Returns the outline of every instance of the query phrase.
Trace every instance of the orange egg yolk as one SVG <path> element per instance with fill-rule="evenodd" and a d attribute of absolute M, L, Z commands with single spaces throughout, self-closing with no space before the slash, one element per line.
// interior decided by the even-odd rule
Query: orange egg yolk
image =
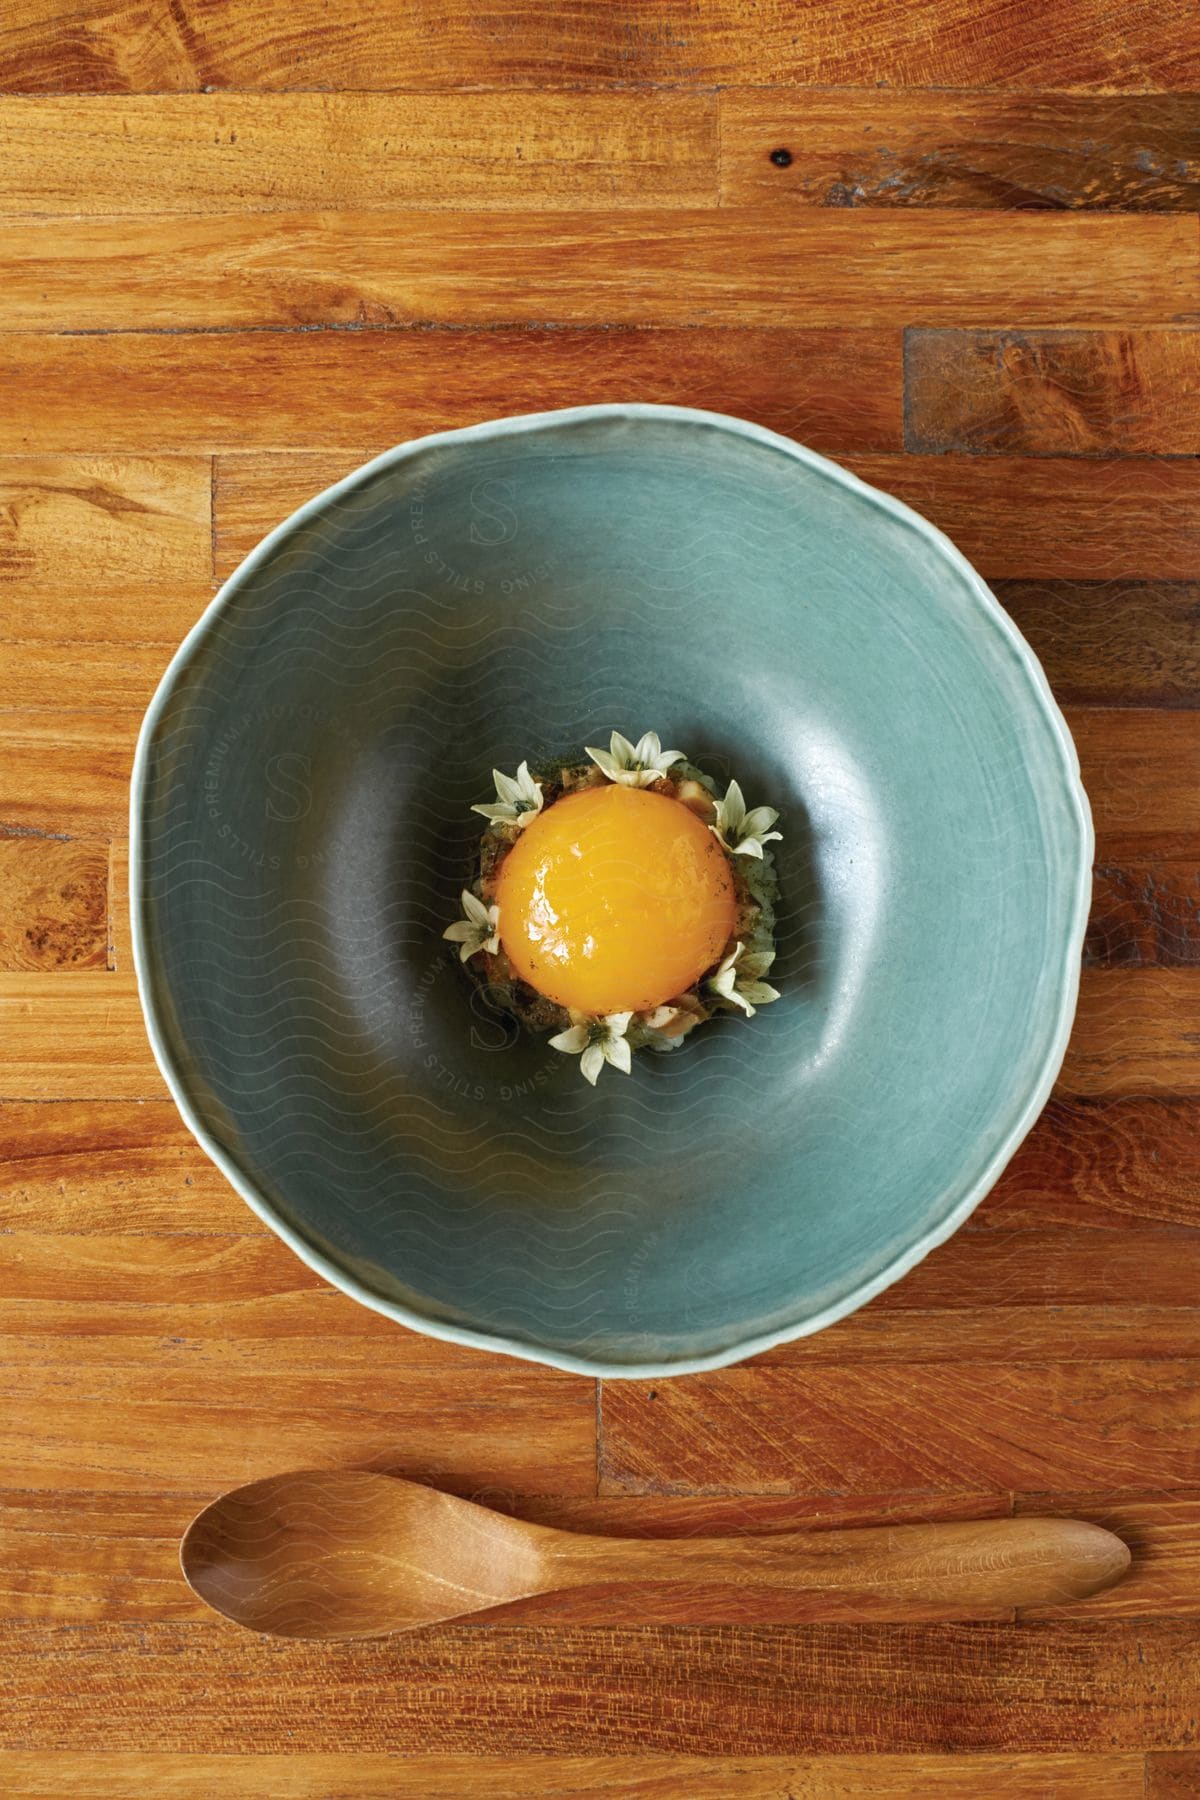
<path fill-rule="evenodd" d="M 738 903 L 726 855 L 707 826 L 679 800 L 649 790 L 607 783 L 562 798 L 530 821 L 501 865 L 496 891 L 502 945 L 516 973 L 540 993 L 562 1005 L 595 1014 L 647 1010 L 681 994 L 720 958 L 733 932 Z"/>

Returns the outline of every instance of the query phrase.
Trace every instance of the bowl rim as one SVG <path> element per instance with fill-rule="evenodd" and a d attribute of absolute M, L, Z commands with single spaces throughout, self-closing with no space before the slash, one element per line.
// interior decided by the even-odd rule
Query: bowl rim
<path fill-rule="evenodd" d="M 131 774 L 129 902 L 135 980 L 154 1059 L 188 1131 L 251 1209 L 314 1272 L 363 1305 L 427 1336 L 601 1379 L 660 1379 L 718 1369 L 817 1332 L 849 1315 L 898 1281 L 957 1230 L 990 1190 L 1043 1110 L 1062 1064 L 1077 1004 L 1083 942 L 1090 905 L 1094 831 L 1074 741 L 1037 656 L 976 570 L 948 536 L 908 505 L 804 445 L 763 426 L 718 411 L 628 400 L 545 410 L 429 433 L 405 441 L 372 458 L 303 503 L 260 541 L 227 577 L 174 652 L 150 701 L 139 732 Z M 245 580 L 298 525 L 372 476 L 439 445 L 493 439 L 600 419 L 667 421 L 710 427 L 785 455 L 913 529 L 961 575 L 980 612 L 1009 647 L 1060 755 L 1063 797 L 1069 800 L 1078 849 L 1075 890 L 1061 968 L 1052 998 L 1053 1026 L 1043 1058 L 994 1151 L 974 1176 L 947 1189 L 953 1201 L 938 1221 L 882 1268 L 818 1311 L 767 1331 L 745 1336 L 704 1354 L 656 1361 L 616 1363 L 457 1323 L 387 1298 L 334 1261 L 288 1223 L 209 1131 L 173 1057 L 155 993 L 148 926 L 141 900 L 149 763 L 158 722 L 176 686 Z"/>

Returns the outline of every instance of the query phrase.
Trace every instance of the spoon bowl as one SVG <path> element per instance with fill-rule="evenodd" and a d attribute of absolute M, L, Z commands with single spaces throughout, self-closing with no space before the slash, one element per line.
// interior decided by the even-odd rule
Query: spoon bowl
<path fill-rule="evenodd" d="M 1125 1543 L 1100 1527 L 1069 1519 L 1008 1518 L 862 1529 L 668 1540 L 598 1537 L 531 1524 L 421 1484 L 367 1471 L 301 1471 L 273 1476 L 230 1491 L 202 1510 L 180 1544 L 183 1574 L 197 1595 L 223 1616 L 254 1631 L 303 1639 L 340 1639 L 376 1635 L 433 1624 L 563 1588 L 636 1582 L 753 1585 L 788 1590 L 805 1618 L 884 1621 L 1005 1617 L 1019 1606 L 1068 1603 L 1112 1585 L 1131 1560 Z"/>

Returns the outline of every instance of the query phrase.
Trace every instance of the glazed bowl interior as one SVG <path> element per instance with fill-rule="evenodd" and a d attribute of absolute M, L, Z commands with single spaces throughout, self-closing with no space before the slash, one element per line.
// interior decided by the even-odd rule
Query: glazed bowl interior
<path fill-rule="evenodd" d="M 889 1283 L 966 1216 L 1037 1114 L 1061 1059 L 1076 988 L 1091 836 L 1070 742 L 1031 654 L 961 556 L 917 517 L 784 439 L 715 415 L 618 406 L 512 420 L 403 446 L 321 497 L 270 537 L 233 578 L 177 656 L 146 721 L 134 778 L 134 942 L 155 1050 L 190 1125 L 254 1207 L 330 1280 L 409 1325 L 590 1371 L 640 1375 L 714 1365 L 831 1321 Z M 593 1091 L 576 1066 L 484 1007 L 441 938 L 471 867 L 491 771 L 605 742 L 613 726 L 634 737 L 647 729 L 781 813 L 778 1002 L 752 1020 L 720 1018 L 668 1057 L 639 1056 L 628 1079 L 607 1069 Z"/>

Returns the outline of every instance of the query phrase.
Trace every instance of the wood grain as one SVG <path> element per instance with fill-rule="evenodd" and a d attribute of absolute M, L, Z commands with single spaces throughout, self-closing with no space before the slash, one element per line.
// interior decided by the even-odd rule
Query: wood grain
<path fill-rule="evenodd" d="M 1181 856 L 1200 825 L 1200 713 L 1114 707 L 1070 707 L 1066 710 L 1097 827 L 1112 861 L 1145 852 L 1152 835 L 1166 833 Z M 140 712 L 114 706 L 72 710 L 64 718 L 58 757 L 51 754 L 54 720 L 38 709 L 3 712 L 8 753 L 0 752 L 0 815 L 7 823 L 42 830 L 99 819 L 110 833 L 121 833 L 127 820 L 123 791 L 140 725 Z M 220 491 L 231 535 L 218 534 L 219 568 L 233 567 L 266 531 L 289 506 L 271 459 L 265 457 L 229 474 Z M 137 678 L 150 692 L 164 660 L 149 652 Z M 305 463 L 297 474 L 289 462 L 281 474 L 299 483 L 323 478 Z"/>
<path fill-rule="evenodd" d="M 998 598 L 1033 646 L 1060 703 L 1079 705 L 1200 706 L 1200 582 L 1051 580 L 1000 580 L 994 585 Z"/>
<path fill-rule="evenodd" d="M 901 339 L 896 330 L 781 328 L 412 329 L 79 336 L 0 335 L 0 384 L 12 403 L 0 412 L 0 448 L 50 453 L 88 448 L 98 431 L 114 451 L 282 450 L 305 443 L 375 454 L 408 437 L 469 424 L 491 416 L 630 397 L 730 411 L 833 452 L 901 448 Z"/>
<path fill-rule="evenodd" d="M 447 1354 L 435 1341 L 411 1336 L 330 1291 L 274 1241 L 193 1143 L 170 1103 L 10 1105 L 0 1108 L 0 1206 L 12 1244 L 0 1313 L 10 1362 L 20 1333 L 33 1357 L 40 1353 L 30 1334 L 73 1332 L 142 1340 L 129 1353 L 146 1354 L 161 1340 L 187 1340 L 191 1357 L 212 1360 L 199 1339 L 220 1332 L 232 1357 L 233 1343 L 272 1339 L 272 1357 L 297 1370 L 337 1355 L 330 1336 L 376 1336 L 410 1361 Z M 1195 1103 L 1154 1101 L 1056 1102 L 971 1226 L 868 1308 L 824 1334 L 774 1351 L 777 1360 L 885 1360 L 1197 1354 L 1194 1293 L 1197 1234 L 1147 1231 L 1146 1225 L 1199 1223 Z M 214 1260 L 209 1235 L 262 1241 L 266 1249 Z M 972 1239 L 999 1226 L 994 1247 Z M 64 1245 L 52 1233 L 82 1234 Z M 199 1239 L 194 1253 L 180 1235 Z"/>
<path fill-rule="evenodd" d="M 1200 876 L 1200 468 L 1196 427 L 1200 49 L 1189 0 L 915 0 L 901 7 L 712 0 L 697 8 L 501 0 L 486 8 L 234 0 L 11 0 L 0 30 L 0 662 L 0 1280 L 0 1787 L 19 1796 L 377 1796 L 903 1797 L 1134 1800 L 1197 1791 L 1200 1311 Z M 1100 832 L 1081 1016 L 1055 1099 L 969 1224 L 883 1296 L 834 1328 L 714 1378 L 595 1385 L 406 1332 L 327 1287 L 267 1232 L 190 1139 L 153 1068 L 130 975 L 126 787 L 137 722 L 158 671 L 230 566 L 296 504 L 396 440 L 505 413 L 630 396 L 732 411 L 830 452 L 942 524 L 997 587 L 1070 711 Z M 654 1536 L 1047 1511 L 1109 1523 L 1135 1547 L 1129 1582 L 1079 1611 L 1003 1627 L 813 1628 L 729 1589 L 644 1590 L 636 1628 L 616 1591 L 584 1589 L 484 1627 L 316 1652 L 244 1638 L 202 1615 L 174 1566 L 181 1522 L 218 1487 L 295 1462 L 393 1465 L 545 1523 Z"/>
<path fill-rule="evenodd" d="M 1194 220 L 1181 216 L 901 213 L 872 215 L 869 231 L 845 212 L 765 209 L 634 209 L 558 212 L 449 211 L 225 213 L 200 217 L 24 218 L 7 221 L 0 245 L 0 329 L 22 331 L 434 322 L 460 324 L 565 323 L 853 326 L 1166 325 L 1194 314 L 1200 252 Z"/>
<path fill-rule="evenodd" d="M 12 1800 L 54 1800 L 85 1785 L 90 1800 L 143 1800 L 150 1792 L 164 1800 L 254 1800 L 381 1800 L 523 1800 L 604 1800 L 615 1791 L 631 1800 L 773 1800 L 859 1800 L 867 1792 L 876 1800 L 978 1800 L 982 1792 L 997 1800 L 1143 1800 L 1143 1758 L 1139 1754 L 910 1756 L 889 1755 L 820 1757 L 716 1756 L 432 1756 L 389 1754 L 232 1755 L 28 1753 L 0 1751 L 0 1778 Z M 1158 1768 L 1177 1768 L 1189 1758 L 1160 1755 L 1149 1759 Z M 1177 1785 L 1152 1792 L 1179 1796 L 1187 1791 Z"/>
<path fill-rule="evenodd" d="M 306 93 L 278 96 L 218 94 L 0 99 L 0 211 L 75 215 L 285 212 L 311 206 L 324 210 L 381 211 L 412 206 L 450 208 L 647 205 L 679 207 L 713 204 L 716 199 L 716 98 L 696 93 L 530 94 L 512 90 L 463 94 Z"/>
<path fill-rule="evenodd" d="M 507 1620 L 509 1602 L 531 1591 L 541 1595 L 643 1581 L 657 1588 L 673 1580 L 737 1592 L 764 1586 L 789 1590 L 797 1622 L 900 1623 L 938 1619 L 1011 1621 L 1022 1606 L 1085 1599 L 1120 1580 L 1131 1563 L 1128 1546 L 1113 1533 L 1082 1520 L 1010 1516 L 864 1528 L 663 1540 L 560 1531 L 518 1520 L 429 1486 L 355 1468 L 277 1474 L 221 1497 L 192 1521 L 179 1553 L 190 1584 L 224 1616 L 247 1630 L 309 1640 L 356 1638 L 486 1615 Z M 347 1528 L 353 1541 L 359 1577 L 348 1572 Z"/>
<path fill-rule="evenodd" d="M 34 1741 L 48 1750 L 210 1751 L 215 1736 L 226 1753 L 447 1751 L 508 1755 L 646 1752 L 754 1755 L 819 1751 L 1119 1751 L 1185 1748 L 1195 1736 L 1193 1696 L 1200 1679 L 1200 1655 L 1192 1622 L 1098 1620 L 1007 1625 L 928 1626 L 551 1628 L 466 1626 L 340 1646 L 271 1645 L 222 1624 L 10 1625 L 6 1634 L 15 1695 L 4 1722 L 5 1748 Z M 870 1704 L 861 1697 L 865 1669 L 871 1670 Z"/>
<path fill-rule="evenodd" d="M 207 1611 L 179 1575 L 179 1538 L 199 1507 L 195 1495 L 107 1494 L 41 1491 L 0 1496 L 0 1611 L 8 1618 L 108 1621 L 209 1619 Z M 799 1530 L 1002 1517 L 1010 1511 L 1007 1501 L 993 1496 L 936 1496 L 908 1502 L 882 1494 L 861 1500 L 631 1500 L 526 1495 L 494 1483 L 470 1496 L 508 1515 L 567 1530 L 655 1539 Z M 736 1587 L 695 1583 L 639 1585 L 638 1614 L 641 1623 L 795 1623 L 797 1609 L 784 1590 L 751 1596 Z M 516 1602 L 506 1613 L 506 1623 L 520 1620 L 615 1626 L 628 1622 L 628 1597 L 612 1587 L 594 1586 Z"/>
<path fill-rule="evenodd" d="M 181 622 L 192 619 L 210 588 L 211 463 L 198 457 L 143 458 L 86 454 L 74 457 L 0 456 L 0 639 L 67 641 L 77 644 L 176 640 Z M 24 394 L 24 406 L 37 407 L 36 389 Z M 8 704 L 19 696 L 7 690 Z"/>
<path fill-rule="evenodd" d="M 265 1236 L 267 1231 L 196 1144 L 170 1099 L 146 1102 L 80 1101 L 8 1103 L 0 1105 L 0 1208 L 6 1228 L 71 1233 L 109 1232 L 220 1233 L 249 1237 Z"/>
<path fill-rule="evenodd" d="M 1200 870 L 1196 854 L 1173 857 L 1150 857 L 1118 864 L 1100 861 L 1094 873 L 1093 900 L 1084 955 L 1089 964 L 1132 966 L 1194 966 L 1200 962 Z"/>
<path fill-rule="evenodd" d="M 988 579 L 1193 580 L 1200 551 L 1200 465 L 1193 459 L 1094 461 L 1077 458 L 980 457 L 965 455 L 846 458 L 855 472 L 922 512 L 944 530 Z"/>
<path fill-rule="evenodd" d="M 1118 598 L 1130 583 L 1145 589 L 1147 577 L 1186 584 L 1200 549 L 1196 518 L 1200 503 L 1200 474 L 1190 461 L 1144 461 L 1096 466 L 1071 458 L 1047 459 L 1032 466 L 1021 458 L 998 458 L 853 455 L 845 459 L 858 475 L 916 507 L 947 531 L 989 578 L 1014 581 L 1077 581 L 1114 571 Z M 370 452 L 288 452 L 250 458 L 219 457 L 217 472 L 217 572 L 227 574 L 268 529 L 314 493 L 348 472 Z M 1176 628 L 1193 654 L 1185 591 L 1178 598 L 1182 616 Z M 1093 640 L 1089 658 L 1092 665 L 1105 655 Z M 1139 653 L 1143 664 L 1155 654 L 1149 645 Z M 1167 658 L 1164 673 L 1178 666 Z M 1190 661 L 1180 671 L 1187 681 Z"/>
<path fill-rule="evenodd" d="M 268 1297 L 329 1296 L 328 1285 L 270 1234 L 216 1235 L 187 1230 L 188 1216 L 182 1213 L 170 1234 L 104 1231 L 54 1233 L 9 1227 L 0 1242 L 0 1267 L 7 1275 L 0 1304 L 0 1322 L 24 1330 L 29 1320 L 21 1311 L 3 1315 L 7 1302 L 46 1301 L 59 1308 L 64 1321 L 68 1310 L 77 1307 L 76 1324 L 96 1331 L 98 1313 L 125 1314 L 148 1335 L 157 1325 L 165 1302 L 175 1303 L 177 1323 L 219 1318 L 219 1302 L 226 1299 L 230 1309 Z M 397 1342 L 406 1347 L 410 1335 L 403 1332 Z M 319 1314 L 313 1310 L 314 1335 Z"/>
<path fill-rule="evenodd" d="M 42 1357 L 0 1362 L 0 1488 L 16 1486 L 129 1494 L 172 1493 L 204 1498 L 283 1468 L 373 1467 L 468 1493 L 494 1483 L 529 1491 L 545 1486 L 550 1472 L 557 1493 L 591 1493 L 595 1484 L 595 1384 L 512 1359 L 460 1356 L 460 1390 L 444 1359 L 405 1364 L 402 1351 L 381 1341 L 355 1338 L 327 1369 L 310 1343 L 302 1391 L 286 1358 L 276 1365 L 261 1350 L 219 1373 L 188 1353 L 187 1340 L 132 1356 L 114 1339 L 108 1356 L 84 1357 L 85 1378 L 72 1375 L 52 1337 L 42 1338 Z M 226 1249 L 227 1267 L 236 1269 L 246 1252 Z"/>
<path fill-rule="evenodd" d="M 1200 694 L 1200 585 L 1187 581 L 1037 579 L 1026 576 L 997 581 L 997 592 L 1042 659 L 1060 700 L 1077 704 L 1192 705 Z M 974 536 L 972 548 L 986 575 L 1017 562 L 1073 568 L 1081 544 L 1095 563 L 1106 549 L 1086 526 L 1097 471 L 1005 460 L 992 484 L 967 459 L 939 457 L 935 464 L 912 457 L 849 458 L 862 476 L 928 510 L 947 530 Z M 227 573 L 273 525 L 317 491 L 339 479 L 372 451 L 370 446 L 343 453 L 285 453 L 263 457 L 219 459 L 217 474 L 217 547 L 219 572 Z M 1200 550 L 1189 510 L 1200 504 L 1200 488 L 1186 467 L 1180 475 L 1124 467 L 1117 503 L 1103 514 L 1103 527 L 1110 535 L 1124 526 L 1117 548 L 1129 562 L 1161 559 L 1163 530 L 1178 537 L 1167 549 L 1179 567 Z M 1114 488 L 1111 471 L 1099 478 L 1109 498 Z"/>
<path fill-rule="evenodd" d="M 1056 1227 L 1016 1232 L 992 1230 L 963 1233 L 938 1248 L 903 1279 L 855 1315 L 815 1337 L 783 1345 L 768 1354 L 771 1365 L 823 1362 L 1013 1361 L 1188 1357 L 1200 1354 L 1200 1327 L 1193 1302 L 1200 1280 L 1200 1231 L 1112 1230 Z"/>
<path fill-rule="evenodd" d="M 113 1218 L 88 1224 L 113 1186 L 101 1176 L 84 1184 L 79 1206 L 60 1207 L 61 1226 L 47 1229 L 34 1209 L 38 1187 L 26 1188 L 16 1155 L 0 1191 L 7 1228 L 0 1238 L 0 1327 L 9 1368 L 44 1362 L 56 1333 L 71 1332 L 77 1366 L 121 1356 L 153 1359 L 157 1343 L 187 1344 L 189 1367 L 250 1369 L 268 1341 L 273 1365 L 301 1374 L 311 1363 L 338 1366 L 339 1349 L 322 1345 L 328 1337 L 375 1340 L 407 1365 L 452 1366 L 456 1356 L 435 1341 L 403 1332 L 331 1290 L 261 1228 L 239 1200 L 215 1208 L 186 1190 L 158 1215 L 117 1193 Z M 771 1364 L 1057 1361 L 1175 1359 L 1200 1356 L 1200 1327 L 1193 1302 L 1200 1271 L 1200 1232 L 1072 1230 L 973 1233 L 939 1249 L 901 1283 L 829 1331 L 771 1351 Z M 68 1165 L 49 1149 L 47 1184 Z M 209 1339 L 224 1338 L 224 1352 L 216 1357 Z"/>
<path fill-rule="evenodd" d="M 949 534 L 987 578 L 1024 580 L 1097 578 L 1189 580 L 1200 558 L 1200 464 L 1185 460 L 1093 464 L 1074 458 L 1046 459 L 1033 464 L 1021 458 L 936 457 L 851 454 L 842 459 L 864 479 L 914 506 Z M 252 456 L 227 455 L 215 459 L 216 572 L 226 576 L 268 530 L 304 501 L 357 466 L 367 453 L 293 451 Z"/>
<path fill-rule="evenodd" d="M 108 837 L 128 830 L 128 784 L 142 711 L 96 710 L 92 711 L 0 710 L 0 825 L 22 832 Z"/>
<path fill-rule="evenodd" d="M 167 1091 L 151 1054 L 133 979 L 90 969 L 73 973 L 0 974 L 0 1099 L 162 1099 Z"/>
<path fill-rule="evenodd" d="M 1185 1752 L 1178 1754 L 1154 1754 L 1146 1758 L 1145 1793 L 1147 1800 L 1194 1800 L 1194 1796 L 1200 1792 L 1200 1752 Z"/>
<path fill-rule="evenodd" d="M 1184 711 L 1082 709 L 1070 708 L 1068 714 L 1098 834 L 1125 848 L 1140 839 L 1194 833 L 1200 824 L 1200 713 Z"/>
<path fill-rule="evenodd" d="M 1198 1367 L 1189 1361 L 1089 1363 L 1075 1365 L 953 1364 L 794 1367 L 769 1362 L 655 1384 L 609 1383 L 603 1390 L 601 1492 L 934 1492 L 1072 1489 L 1101 1479 L 1110 1491 L 1186 1486 L 1200 1479 Z"/>
<path fill-rule="evenodd" d="M 1086 1493 L 1046 1496 L 946 1495 L 921 1497 L 881 1496 L 720 1497 L 628 1495 L 580 1499 L 514 1495 L 503 1507 L 521 1517 L 570 1529 L 662 1536 L 838 1529 L 883 1519 L 899 1522 L 957 1518 L 983 1518 L 1010 1510 L 1039 1516 L 1054 1515 L 1098 1522 L 1128 1541 L 1134 1552 L 1134 1564 L 1120 1585 L 1089 1599 L 1080 1617 L 1112 1612 L 1130 1617 L 1192 1617 L 1200 1606 L 1195 1573 L 1200 1547 L 1200 1503 L 1195 1493 L 1170 1493 L 1124 1498 Z M 725 1616 L 731 1597 L 703 1590 L 670 1603 L 655 1590 L 655 1622 L 666 1619 L 657 1609 L 663 1605 L 683 1623 L 713 1622 Z M 613 1598 L 593 1593 L 576 1597 L 575 1623 L 602 1622 Z M 1068 1616 L 1066 1609 L 1046 1609 L 1044 1616 Z M 1033 1609 L 1022 1608 L 1021 1617 L 1035 1617 Z"/>
<path fill-rule="evenodd" d="M 146 1041 L 140 1006 L 131 979 L 108 972 L 82 971 L 70 975 L 0 974 L 0 1099 L 159 1099 L 165 1090 Z M 1076 1024 L 1059 1080 L 1059 1092 L 1073 1095 L 1172 1094 L 1200 1095 L 1200 1050 L 1189 1024 L 1200 998 L 1200 976 L 1193 969 L 1117 967 L 1085 970 Z"/>
<path fill-rule="evenodd" d="M 1192 96 L 1157 94 L 1124 97 L 961 90 L 956 92 L 870 89 L 796 91 L 757 86 L 720 94 L 721 198 L 727 204 L 785 204 L 855 208 L 956 208 L 1012 210 L 1108 209 L 1195 212 L 1200 204 L 1200 123 Z"/>
<path fill-rule="evenodd" d="M 1166 1494 L 1128 1499 L 1091 1494 L 1063 1494 L 1016 1497 L 1015 1510 L 1019 1513 L 1081 1517 L 1102 1525 L 1122 1538 L 1134 1552 L 1131 1570 L 1119 1586 L 1086 1601 L 1085 1614 L 1128 1617 L 1193 1616 L 1200 1612 L 1200 1494 Z M 1022 1618 L 1070 1617 L 1066 1608 L 1043 1607 L 1021 1609 Z"/>
<path fill-rule="evenodd" d="M 16 1099 L 158 1099 L 165 1091 L 146 1044 L 140 1009 L 132 985 L 113 976 L 82 972 L 71 976 L 0 976 L 0 1012 L 10 1036 L 0 1050 L 0 1097 Z M 1200 1053 L 1190 1031 L 1190 1008 L 1200 1002 L 1200 982 L 1192 970 L 1119 968 L 1085 971 L 1076 1026 L 1060 1078 L 1059 1091 L 1065 1095 L 1200 1094 Z"/>
<path fill-rule="evenodd" d="M 916 330 L 905 333 L 906 449 L 919 452 L 963 451 L 1049 455 L 1174 454 L 1195 455 L 1200 448 L 1200 331 L 1092 332 L 979 332 Z"/>
<path fill-rule="evenodd" d="M 104 969 L 108 960 L 108 852 L 107 845 L 0 835 L 0 970 Z"/>
<path fill-rule="evenodd" d="M 132 923 L 130 915 L 129 844 L 122 838 L 112 838 L 109 845 L 108 889 L 109 893 L 109 947 L 108 966 L 113 972 L 128 976 L 135 974 L 132 941 Z"/>
<path fill-rule="evenodd" d="M 1192 1009 L 1200 1002 L 1200 980 L 1191 970 L 1115 968 L 1085 971 L 1075 1024 L 1059 1080 L 1059 1091 L 1075 1094 L 1166 1093 L 1200 1093 L 1200 1064 Z"/>
<path fill-rule="evenodd" d="M 89 646 L 85 657 L 69 637 L 70 599 L 63 605 L 56 596 L 48 596 L 43 610 L 42 630 L 52 627 L 54 613 L 59 615 L 61 641 L 6 642 L 1 650 L 11 674 L 13 694 L 20 697 L 22 711 L 116 712 L 139 718 L 151 700 L 177 643 L 99 643 Z M 164 630 L 166 626 L 153 615 L 139 614 L 141 631 Z"/>
<path fill-rule="evenodd" d="M 1146 1096 L 1076 1099 L 1054 1097 L 998 1183 L 968 1223 L 968 1230 L 1043 1228 L 1052 1224 L 1123 1231 L 1147 1223 L 1200 1227 L 1200 1100 Z"/>
<path fill-rule="evenodd" d="M 496 0 L 483 18 L 464 0 L 443 6 L 433 30 L 425 15 L 376 0 L 353 6 L 298 0 L 282 15 L 265 0 L 194 0 L 163 13 L 142 0 L 114 11 L 104 0 L 77 0 L 51 22 L 39 0 L 12 0 L 0 44 L 0 86 L 14 91 L 125 90 L 468 87 L 495 84 L 543 88 L 646 83 L 832 82 L 863 86 L 1003 86 L 1017 89 L 1194 90 L 1200 86 L 1200 67 L 1187 0 L 1080 0 L 1049 12 L 992 0 L 914 0 L 902 10 L 819 3 L 808 10 L 802 32 L 786 0 L 764 0 L 750 14 L 740 0 L 719 0 L 676 21 L 665 20 L 656 0 L 630 0 L 617 11 L 602 0 L 581 0 L 567 16 L 550 0 Z"/>

